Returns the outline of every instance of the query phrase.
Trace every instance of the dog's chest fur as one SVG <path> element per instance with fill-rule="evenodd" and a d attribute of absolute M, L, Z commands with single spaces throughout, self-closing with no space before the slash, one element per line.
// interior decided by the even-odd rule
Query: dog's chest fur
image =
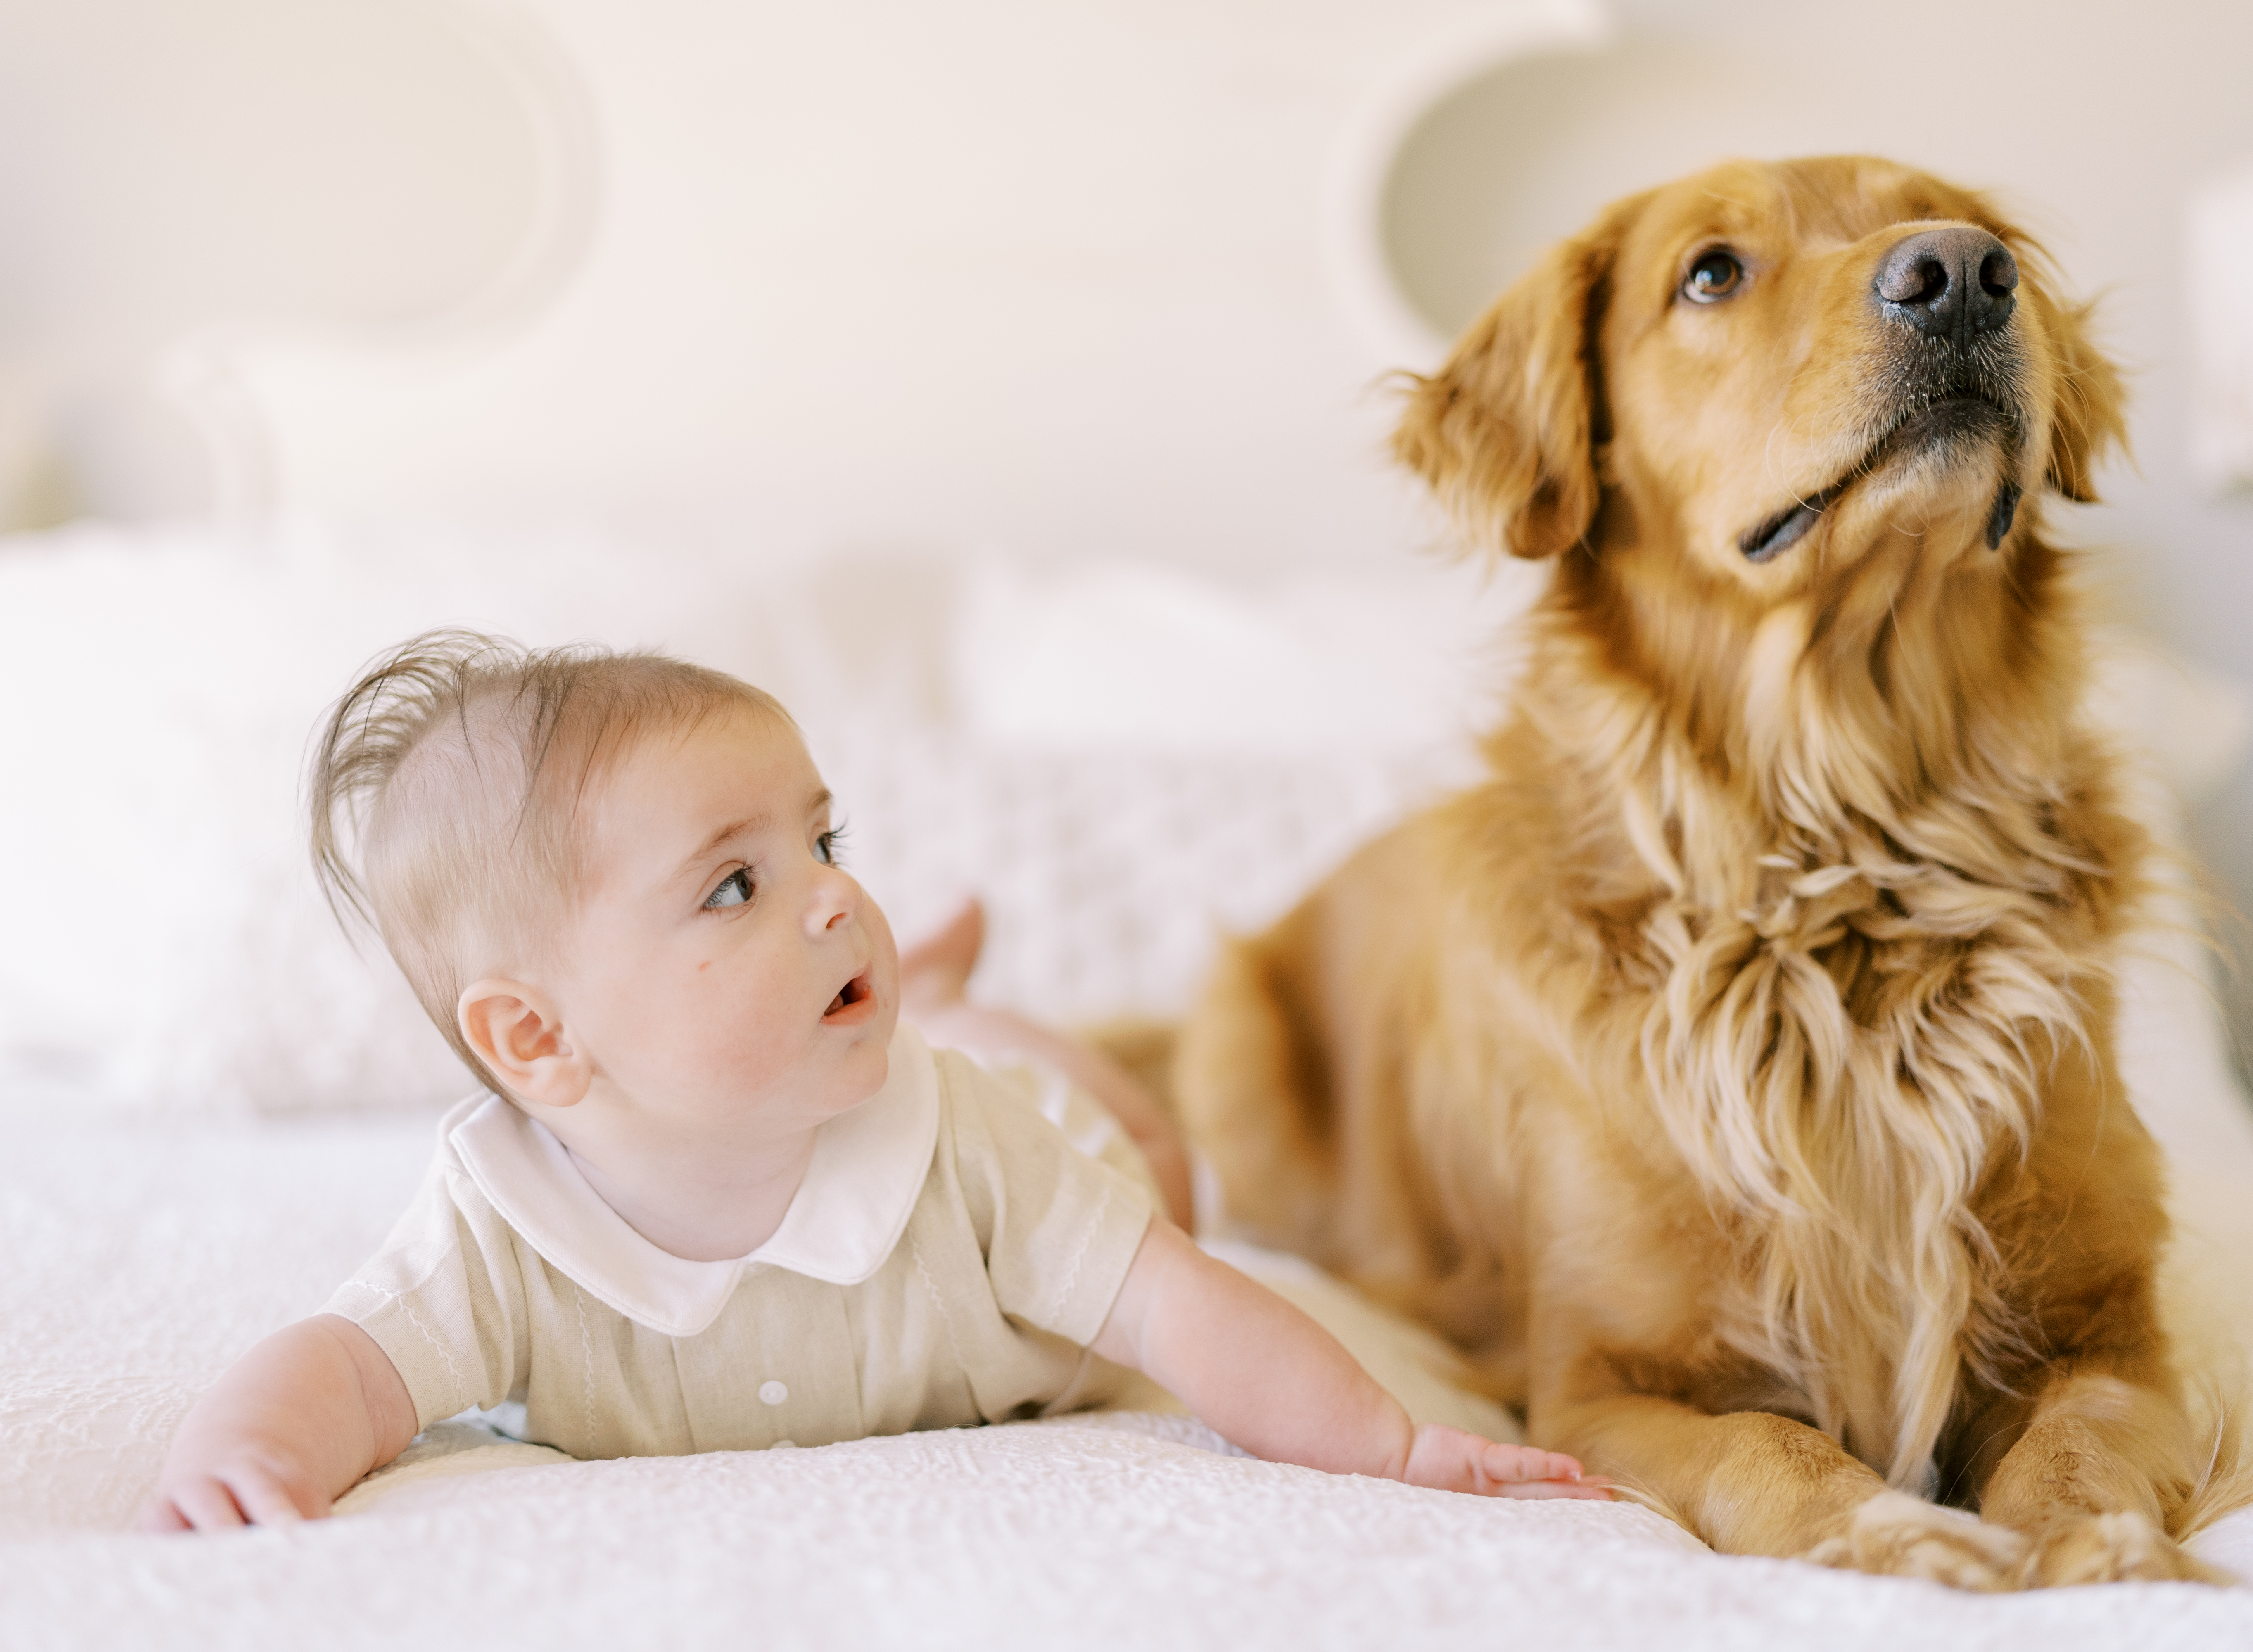
<path fill-rule="evenodd" d="M 1815 763 L 1794 776 L 1789 811 L 1753 807 L 1656 717 L 1608 746 L 1583 727 L 1585 702 L 1542 708 L 1537 676 L 1529 717 L 1493 748 L 1510 795 L 1540 801 L 1541 831 L 1581 845 L 1574 875 L 1525 895 L 1547 910 L 1515 968 L 1538 981 L 1565 947 L 1602 981 L 1592 994 L 1570 986 L 1587 1095 L 1611 1097 L 1614 1126 L 1663 1141 L 1711 1213 L 1715 1272 L 1693 1281 L 1717 1381 L 1769 1392 L 1741 1402 L 1804 1414 L 1901 1486 L 1922 1485 L 1964 1379 L 1991 1379 L 2025 1333 L 1983 1210 L 1983 1190 L 2024 1157 L 2042 1121 L 2047 1067 L 2059 1051 L 2105 1035 L 2086 1013 L 2086 988 L 2099 979 L 2122 877 L 2096 752 L 2066 739 L 2056 770 L 1908 799 L 1888 816 L 1854 805 Z"/>

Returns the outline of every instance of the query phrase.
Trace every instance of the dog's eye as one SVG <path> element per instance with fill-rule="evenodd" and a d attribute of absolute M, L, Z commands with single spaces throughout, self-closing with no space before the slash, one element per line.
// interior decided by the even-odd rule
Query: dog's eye
<path fill-rule="evenodd" d="M 1711 303 L 1733 296 L 1743 284 L 1746 272 L 1740 260 L 1726 249 L 1716 248 L 1704 253 L 1691 264 L 1680 289 L 1685 297 L 1696 303 Z"/>

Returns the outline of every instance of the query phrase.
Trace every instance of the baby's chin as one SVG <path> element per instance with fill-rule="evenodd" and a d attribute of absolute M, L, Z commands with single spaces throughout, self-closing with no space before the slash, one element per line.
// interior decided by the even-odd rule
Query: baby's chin
<path fill-rule="evenodd" d="M 875 1097 L 883 1087 L 889 1077 L 889 1046 L 898 1021 L 896 1000 L 882 1002 L 875 1013 L 856 1030 L 861 1035 L 844 1054 L 838 1087 L 834 1093 L 834 1112 L 844 1112 Z"/>

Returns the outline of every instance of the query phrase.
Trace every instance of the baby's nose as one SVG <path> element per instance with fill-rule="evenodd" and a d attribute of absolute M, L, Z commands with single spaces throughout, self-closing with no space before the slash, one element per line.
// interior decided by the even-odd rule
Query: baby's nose
<path fill-rule="evenodd" d="M 823 868 L 816 879 L 809 917 L 818 931 L 827 931 L 850 922 L 856 910 L 858 889 L 852 879 L 831 868 Z"/>

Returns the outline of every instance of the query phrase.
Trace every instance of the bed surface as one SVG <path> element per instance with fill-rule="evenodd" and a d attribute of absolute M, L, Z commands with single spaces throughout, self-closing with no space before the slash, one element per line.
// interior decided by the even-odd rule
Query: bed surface
<path fill-rule="evenodd" d="M 1988 1600 L 1782 1563 L 1713 1557 L 1659 1518 L 1633 1507 L 1480 1501 L 1244 1460 L 1187 1418 L 1130 1413 L 869 1440 L 815 1449 L 578 1464 L 457 1427 L 451 1446 L 368 1483 L 331 1522 L 203 1541 L 120 1534 L 185 1405 L 248 1339 L 310 1307 L 378 1238 L 409 1191 L 430 1144 L 430 1119 L 185 1125 L 43 1120 L 16 1108 L 0 1194 L 8 1383 L 0 1410 L 0 1643 L 13 1647 L 708 1646 L 1466 1647 L 1553 1642 L 1596 1647 L 1984 1646 L 2239 1645 L 2253 1638 L 2253 1591 L 2140 1585 Z M 2227 1528 L 2201 1548 L 2213 1559 L 2253 1561 L 2253 1531 Z"/>

